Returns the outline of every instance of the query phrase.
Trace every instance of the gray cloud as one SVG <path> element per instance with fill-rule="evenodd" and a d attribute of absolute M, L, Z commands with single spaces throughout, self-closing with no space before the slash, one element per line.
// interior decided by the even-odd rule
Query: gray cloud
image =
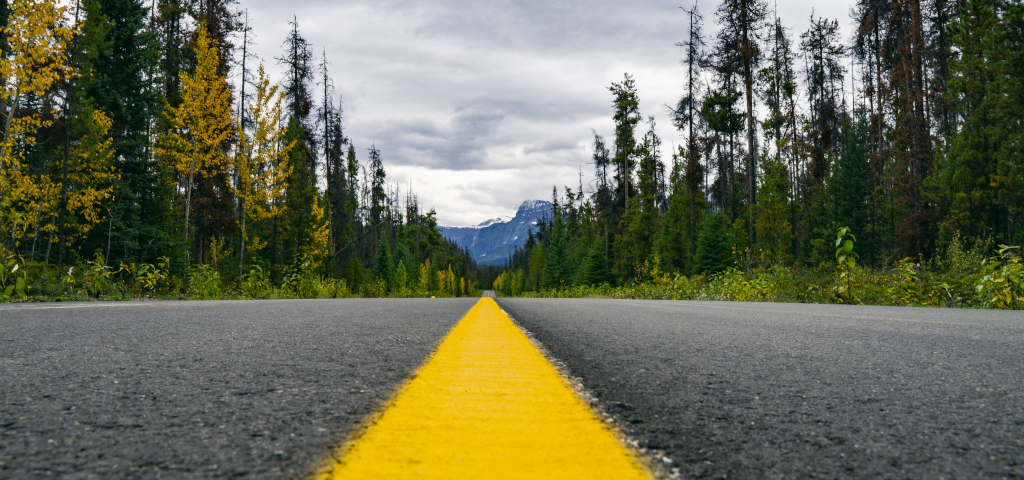
<path fill-rule="evenodd" d="M 587 2 L 529 0 L 489 2 L 472 0 L 412 1 L 328 1 L 282 2 L 267 0 L 239 0 L 248 11 L 259 41 L 255 51 L 267 61 L 269 70 L 280 75 L 280 67 L 273 64 L 293 13 L 298 17 L 299 27 L 318 53 L 326 49 L 338 94 L 344 98 L 346 129 L 363 159 L 371 143 L 380 149 L 391 180 L 401 184 L 412 182 L 424 206 L 436 205 L 441 223 L 466 226 L 502 214 L 511 214 L 524 199 L 549 198 L 552 184 L 577 185 L 579 168 L 589 175 L 591 129 L 611 134 L 609 85 L 628 71 L 636 77 L 643 115 L 655 115 L 666 146 L 678 139 L 662 105 L 673 104 L 680 93 L 684 71 L 678 62 L 682 51 L 673 45 L 686 34 L 685 18 L 677 2 L 651 1 L 626 2 L 606 0 Z M 784 20 L 798 34 L 805 26 L 813 4 L 807 0 L 778 5 Z M 847 23 L 847 4 L 817 5 L 818 13 Z M 701 2 L 706 32 L 714 31 L 712 2 Z"/>

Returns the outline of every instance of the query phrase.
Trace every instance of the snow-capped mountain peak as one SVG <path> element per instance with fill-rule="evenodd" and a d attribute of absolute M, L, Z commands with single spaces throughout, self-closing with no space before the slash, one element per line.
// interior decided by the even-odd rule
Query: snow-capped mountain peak
<path fill-rule="evenodd" d="M 524 243 L 531 232 L 536 232 L 537 218 L 550 218 L 552 206 L 550 202 L 539 200 L 527 200 L 519 207 L 515 217 L 500 216 L 471 227 L 440 227 L 443 234 L 464 248 L 468 248 L 476 261 L 481 264 L 497 265 L 506 261 L 514 249 Z"/>
<path fill-rule="evenodd" d="M 472 228 L 484 228 L 495 224 L 508 223 L 515 217 L 504 215 L 496 218 L 487 220 L 477 225 Z"/>

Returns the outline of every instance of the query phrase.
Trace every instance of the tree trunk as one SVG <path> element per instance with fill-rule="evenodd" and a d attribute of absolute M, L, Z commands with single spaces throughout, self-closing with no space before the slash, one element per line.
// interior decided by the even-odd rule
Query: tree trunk
<path fill-rule="evenodd" d="M 188 182 L 186 186 L 186 192 L 185 221 L 186 219 L 184 239 L 186 254 L 185 268 L 187 273 L 190 263 L 190 247 L 189 243 L 190 223 L 190 207 L 193 179 L 194 181 L 194 173 L 191 168 L 188 177 Z"/>
<path fill-rule="evenodd" d="M 241 220 L 241 247 L 239 253 L 239 264 L 238 287 L 238 292 L 240 296 L 242 293 L 242 283 L 244 272 L 244 254 L 245 250 L 246 226 L 245 201 L 244 198 L 240 200 Z"/>

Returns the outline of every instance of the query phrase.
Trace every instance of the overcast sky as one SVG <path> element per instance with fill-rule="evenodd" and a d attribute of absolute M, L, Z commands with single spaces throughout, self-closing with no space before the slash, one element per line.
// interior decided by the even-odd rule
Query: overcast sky
<path fill-rule="evenodd" d="M 464 0 L 422 1 L 240 0 L 240 6 L 247 9 L 257 43 L 255 50 L 279 81 L 281 69 L 275 63 L 294 14 L 300 29 L 319 57 L 325 48 L 337 94 L 343 97 L 346 134 L 352 139 L 361 162 L 366 160 L 366 149 L 374 143 L 381 152 L 390 182 L 407 189 L 410 181 L 423 209 L 436 208 L 441 225 L 469 226 L 500 215 L 512 215 L 525 199 L 550 199 L 552 185 L 578 186 L 581 167 L 585 183 L 591 179 L 591 129 L 611 138 L 611 95 L 607 87 L 628 72 L 636 79 L 642 115 L 655 117 L 666 158 L 681 138 L 671 125 L 664 105 L 674 103 L 682 92 L 684 69 L 679 63 L 683 52 L 674 42 L 685 40 L 687 21 L 679 6 L 692 7 L 692 0 L 567 2 L 555 0 L 496 1 Z M 850 35 L 849 3 L 802 0 L 778 3 L 778 12 L 795 37 L 806 28 L 813 8 L 816 16 L 839 19 L 845 39 Z M 718 4 L 706 0 L 697 5 L 704 16 L 706 33 L 716 30 L 713 13 Z"/>

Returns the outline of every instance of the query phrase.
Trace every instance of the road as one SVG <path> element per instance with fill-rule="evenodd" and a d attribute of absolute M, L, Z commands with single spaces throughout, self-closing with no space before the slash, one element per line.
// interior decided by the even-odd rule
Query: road
<path fill-rule="evenodd" d="M 642 447 L 662 451 L 683 478 L 1024 478 L 1024 314 L 1009 312 L 749 303 L 589 300 L 498 299 L 503 309 L 568 367 Z"/>
<path fill-rule="evenodd" d="M 711 302 L 501 299 L 497 303 L 597 400 L 597 405 L 670 472 L 681 478 L 1011 478 L 1024 476 L 1024 314 L 1007 312 Z M 0 305 L 0 478 L 295 478 L 311 475 L 331 453 L 358 433 L 425 361 L 477 299 L 354 299 L 232 302 L 156 302 Z"/>
<path fill-rule="evenodd" d="M 418 366 L 477 299 L 377 300 L 372 299 L 223 302 L 163 302 L 63 305 L 0 305 L 0 478 L 182 478 L 205 477 L 296 478 L 312 474 L 325 455 L 365 422 Z"/>

